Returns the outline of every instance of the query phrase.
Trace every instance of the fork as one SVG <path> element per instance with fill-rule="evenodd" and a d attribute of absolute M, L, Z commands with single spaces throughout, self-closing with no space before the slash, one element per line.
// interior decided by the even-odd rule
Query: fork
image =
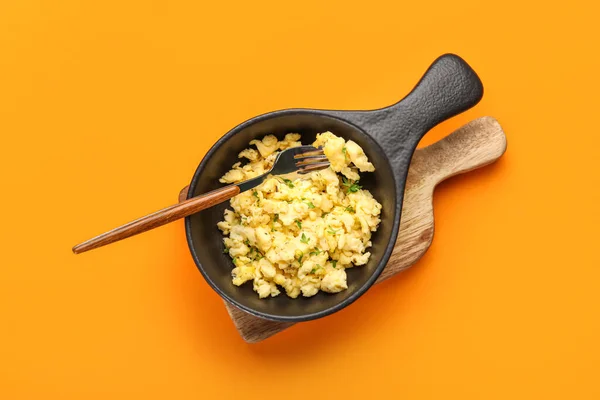
<path fill-rule="evenodd" d="M 259 176 L 237 183 L 229 185 L 189 199 L 140 218 L 83 242 L 73 247 L 72 251 L 77 254 L 110 244 L 161 226 L 182 218 L 186 217 L 223 202 L 241 193 L 256 187 L 265 181 L 269 176 L 286 175 L 295 172 L 299 174 L 305 174 L 326 168 L 330 165 L 322 149 L 307 145 L 290 148 L 280 152 L 277 156 L 270 170 Z"/>

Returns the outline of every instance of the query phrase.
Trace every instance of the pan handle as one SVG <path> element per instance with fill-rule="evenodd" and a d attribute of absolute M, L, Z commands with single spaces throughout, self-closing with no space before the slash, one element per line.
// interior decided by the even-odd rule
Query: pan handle
<path fill-rule="evenodd" d="M 410 93 L 396 104 L 380 109 L 369 111 L 354 111 L 340 112 L 336 115 L 358 126 L 373 136 L 385 151 L 392 164 L 408 164 L 419 141 L 429 130 L 441 122 L 470 108 L 479 102 L 483 95 L 483 85 L 476 73 L 462 58 L 453 54 L 445 54 L 435 60 L 418 83 Z"/>

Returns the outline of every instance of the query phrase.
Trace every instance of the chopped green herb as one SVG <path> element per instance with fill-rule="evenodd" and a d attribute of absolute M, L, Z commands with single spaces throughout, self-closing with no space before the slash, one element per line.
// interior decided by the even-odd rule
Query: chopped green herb
<path fill-rule="evenodd" d="M 254 197 L 258 198 L 256 199 L 260 198 L 258 196 L 258 192 L 255 190 L 253 190 L 253 193 L 252 193 Z"/>
<path fill-rule="evenodd" d="M 308 254 L 312 255 L 318 255 L 322 252 L 317 248 L 314 248 L 316 249 Z"/>
<path fill-rule="evenodd" d="M 344 155 L 346 159 L 348 157 L 347 152 L 347 148 L 345 146 L 342 148 L 342 152 Z"/>
<path fill-rule="evenodd" d="M 353 213 L 355 213 L 355 211 L 353 207 L 351 206 L 347 206 L 349 207 L 346 207 L 345 211 Z"/>
<path fill-rule="evenodd" d="M 233 258 L 232 261 L 236 266 L 237 264 L 237 258 Z"/>
<path fill-rule="evenodd" d="M 250 245 L 250 243 L 248 239 L 247 239 L 243 242 L 248 246 Z"/>
<path fill-rule="evenodd" d="M 301 240 L 302 243 L 308 244 L 309 242 L 309 238 L 304 235 L 306 234 L 302 233 Z"/>
<path fill-rule="evenodd" d="M 290 204 L 294 201 L 292 200 L 286 200 L 287 203 Z"/>
<path fill-rule="evenodd" d="M 315 208 L 315 207 L 313 203 L 309 201 L 308 203 L 307 201 L 307 204 L 310 210 L 311 209 Z"/>
<path fill-rule="evenodd" d="M 277 222 L 279 219 L 279 214 L 274 214 L 274 217 L 273 222 Z"/>
<path fill-rule="evenodd" d="M 353 182 L 345 177 L 343 177 L 343 181 L 342 185 L 346 187 L 347 189 L 347 193 L 354 193 L 361 189 L 363 187 L 360 185 L 358 185 L 358 180 Z"/>
<path fill-rule="evenodd" d="M 348 192 L 352 193 L 356 192 L 362 188 L 363 187 L 355 183 L 353 185 L 349 187 Z"/>
<path fill-rule="evenodd" d="M 282 178 L 283 182 L 290 188 L 294 188 L 294 184 L 293 183 L 290 179 Z"/>
<path fill-rule="evenodd" d="M 316 272 L 316 268 L 313 268 L 311 271 L 312 275 L 313 274 Z"/>
<path fill-rule="evenodd" d="M 229 250 L 226 246 L 223 251 L 224 254 L 228 254 L 229 252 Z"/>
<path fill-rule="evenodd" d="M 301 265 L 302 262 L 302 259 L 304 255 L 304 253 L 300 252 L 300 257 L 299 255 L 298 261 Z"/>
<path fill-rule="evenodd" d="M 302 224 L 300 220 L 295 220 L 296 224 L 300 230 L 301 228 L 302 230 Z"/>
<path fill-rule="evenodd" d="M 311 270 L 311 274 L 312 272 L 313 274 L 318 270 L 322 268 L 322 266 L 318 264 L 316 264 L 316 267 Z"/>
<path fill-rule="evenodd" d="M 336 267 L 337 263 L 337 260 L 333 260 L 332 263 L 333 268 L 337 268 L 337 265 Z"/>
<path fill-rule="evenodd" d="M 329 230 L 328 228 L 327 233 L 334 235 L 337 233 L 337 230 L 335 230 L 329 226 Z"/>

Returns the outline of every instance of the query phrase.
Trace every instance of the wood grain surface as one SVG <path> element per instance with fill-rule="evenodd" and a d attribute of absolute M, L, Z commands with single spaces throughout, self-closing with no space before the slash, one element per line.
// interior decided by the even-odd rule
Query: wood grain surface
<path fill-rule="evenodd" d="M 408 268 L 421 258 L 432 242 L 434 231 L 433 194 L 436 185 L 450 177 L 490 164 L 499 158 L 506 151 L 506 137 L 498 121 L 491 117 L 481 117 L 465 125 L 443 139 L 429 146 L 415 151 L 409 170 L 399 233 L 394 250 L 386 267 L 376 282 L 379 283 Z M 293 325 L 289 323 L 265 320 L 251 315 L 226 302 L 226 308 L 242 338 L 249 343 L 259 342 Z M 185 201 L 188 188 L 186 187 L 179 194 L 179 201 Z"/>
<path fill-rule="evenodd" d="M 135 220 L 90 239 L 73 247 L 73 253 L 78 254 L 110 244 L 164 225 L 220 203 L 229 199 L 240 193 L 240 188 L 236 185 L 230 185 L 184 201 L 183 201 Z"/>

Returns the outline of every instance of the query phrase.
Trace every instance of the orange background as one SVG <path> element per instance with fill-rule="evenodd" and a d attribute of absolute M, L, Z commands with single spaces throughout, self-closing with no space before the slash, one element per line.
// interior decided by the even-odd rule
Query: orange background
<path fill-rule="evenodd" d="M 326 2 L 266 2 L 9 0 L 0 2 L 0 106 L 2 209 L 0 288 L 0 399 L 198 398 L 236 395 L 244 399 L 391 396 L 413 399 L 600 398 L 600 296 L 599 215 L 600 193 L 598 117 L 600 84 L 598 9 L 593 1 L 547 2 L 508 1 Z M 445 52 L 456 52 L 468 61 L 484 81 L 485 97 L 477 107 L 435 128 L 423 141 L 429 144 L 478 116 L 492 115 L 502 123 L 508 138 L 508 151 L 497 164 L 443 183 L 435 194 L 436 234 L 432 247 L 415 268 L 374 288 L 350 307 L 327 318 L 299 325 L 262 343 L 248 346 L 239 338 L 219 298 L 206 284 L 188 254 L 182 221 L 79 257 L 69 251 L 75 243 L 172 202 L 210 146 L 234 125 L 257 114 L 287 107 L 366 109 L 389 105 L 410 90 L 433 59 Z"/>

